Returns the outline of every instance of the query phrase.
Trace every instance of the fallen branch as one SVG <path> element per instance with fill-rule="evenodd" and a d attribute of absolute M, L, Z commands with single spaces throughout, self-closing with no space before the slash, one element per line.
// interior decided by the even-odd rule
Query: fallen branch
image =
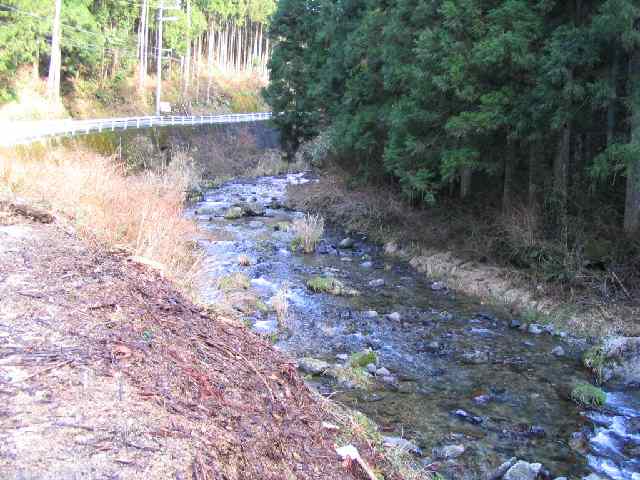
<path fill-rule="evenodd" d="M 43 369 L 29 376 L 25 377 L 22 381 L 23 382 L 30 380 L 36 377 L 55 369 L 69 364 L 73 362 L 73 360 L 67 360 L 69 361 L 62 362 L 58 364 Z"/>
<path fill-rule="evenodd" d="M 31 207 L 26 205 L 20 204 L 16 204 L 4 201 L 5 202 L 0 202 L 0 209 L 6 210 L 16 215 L 20 215 L 31 219 L 38 222 L 47 224 L 54 222 L 54 217 L 48 213 Z"/>

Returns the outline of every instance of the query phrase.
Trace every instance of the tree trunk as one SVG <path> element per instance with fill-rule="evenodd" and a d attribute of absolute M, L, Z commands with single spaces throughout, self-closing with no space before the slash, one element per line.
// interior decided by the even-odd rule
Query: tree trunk
<path fill-rule="evenodd" d="M 186 0 L 187 29 L 187 48 L 185 56 L 183 92 L 183 96 L 186 96 L 190 84 L 190 80 L 191 44 L 191 0 Z"/>
<path fill-rule="evenodd" d="M 55 12 L 52 31 L 52 35 L 51 52 L 47 88 L 49 99 L 54 102 L 58 102 L 60 97 L 60 81 L 61 59 L 61 31 L 60 20 L 61 16 L 62 0 L 55 0 Z"/>
<path fill-rule="evenodd" d="M 558 222 L 559 236 L 562 245 L 566 250 L 568 246 L 567 192 L 568 184 L 567 179 L 572 130 L 569 122 L 561 129 L 556 155 L 555 155 L 553 168 L 554 174 L 554 182 L 553 186 L 554 194 L 555 213 Z"/>
<path fill-rule="evenodd" d="M 472 170 L 470 167 L 462 167 L 460 174 L 460 198 L 463 199 L 467 198 L 471 192 Z"/>
<path fill-rule="evenodd" d="M 538 158 L 539 152 L 537 141 L 532 141 L 529 150 L 529 160 L 528 171 L 529 175 L 528 182 L 528 206 L 533 211 L 537 211 L 540 203 L 540 178 L 541 174 L 539 166 L 540 166 L 540 159 Z"/>
<path fill-rule="evenodd" d="M 504 171 L 503 188 L 502 207 L 503 213 L 508 213 L 512 211 L 513 207 L 513 187 L 516 165 L 515 146 L 513 140 L 507 138 L 507 149 L 504 161 Z"/>
<path fill-rule="evenodd" d="M 146 77 L 146 53 L 145 42 L 147 39 L 147 20 L 148 0 L 144 0 L 141 9 L 141 16 L 140 18 L 138 38 L 139 44 L 139 58 L 138 73 L 139 77 L 138 82 L 138 88 L 140 93 L 142 93 L 144 89 Z"/>
<path fill-rule="evenodd" d="M 213 63 L 214 37 L 213 22 L 209 26 L 208 40 L 207 45 L 207 80 L 206 103 L 209 104 L 210 102 L 210 98 L 212 82 L 213 70 Z"/>
<path fill-rule="evenodd" d="M 609 146 L 614 143 L 615 138 L 616 118 L 617 94 L 617 82 L 619 70 L 619 57 L 620 57 L 617 43 L 612 46 L 612 60 L 609 69 L 609 101 L 607 111 L 607 145 Z"/>
<path fill-rule="evenodd" d="M 626 198 L 625 204 L 624 227 L 625 233 L 630 236 L 636 236 L 640 234 L 640 157 L 636 155 L 631 158 L 627 167 Z M 630 101 L 631 117 L 631 145 L 640 146 L 640 48 L 636 47 L 630 55 L 629 60 L 628 80 L 630 87 L 631 103 Z M 640 30 L 640 18 L 635 20 L 634 27 L 636 30 Z"/>

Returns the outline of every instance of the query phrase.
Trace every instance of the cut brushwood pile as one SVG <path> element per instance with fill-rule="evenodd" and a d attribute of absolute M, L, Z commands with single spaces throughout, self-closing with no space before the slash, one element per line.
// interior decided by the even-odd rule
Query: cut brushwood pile
<path fill-rule="evenodd" d="M 155 271 L 128 259 L 126 253 L 90 249 L 70 231 L 54 223 L 36 223 L 17 216 L 12 222 L 0 222 L 0 478 L 65 478 L 278 479 L 291 478 L 336 479 L 353 478 L 336 453 L 336 432 L 322 427 L 328 416 L 304 384 L 290 360 L 234 320 L 212 316 L 189 301 Z"/>

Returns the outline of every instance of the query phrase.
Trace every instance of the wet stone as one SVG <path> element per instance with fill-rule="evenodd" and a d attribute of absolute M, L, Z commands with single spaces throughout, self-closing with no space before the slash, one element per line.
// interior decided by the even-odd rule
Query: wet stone
<path fill-rule="evenodd" d="M 530 463 L 523 461 L 519 461 L 509 469 L 506 473 L 503 478 L 506 480 L 535 480 L 540 472 L 542 465 L 539 463 Z"/>
<path fill-rule="evenodd" d="M 383 367 L 382 367 L 375 370 L 376 375 L 384 377 L 385 376 L 390 376 L 391 374 L 390 372 L 387 368 Z"/>
<path fill-rule="evenodd" d="M 483 395 L 479 395 L 473 398 L 473 402 L 477 405 L 485 405 L 490 402 L 492 398 L 490 395 L 484 394 Z"/>
<path fill-rule="evenodd" d="M 559 357 L 564 357 L 566 353 L 565 352 L 564 348 L 561 346 L 555 346 L 557 347 L 553 348 L 551 352 L 554 356 Z"/>
<path fill-rule="evenodd" d="M 401 437 L 383 436 L 383 444 L 385 447 L 398 448 L 402 449 L 411 453 L 418 455 L 422 455 L 421 449 L 414 443 L 408 440 Z"/>
<path fill-rule="evenodd" d="M 380 278 L 381 279 L 375 279 L 370 281 L 368 284 L 370 287 L 375 288 L 381 287 L 385 285 L 385 280 Z"/>
<path fill-rule="evenodd" d="M 441 291 L 446 289 L 447 288 L 444 282 L 437 281 L 432 283 L 430 288 L 431 288 L 432 291 Z"/>
<path fill-rule="evenodd" d="M 387 319 L 391 320 L 392 321 L 400 321 L 402 318 L 399 312 L 393 312 L 387 315 Z"/>
<path fill-rule="evenodd" d="M 465 446 L 460 444 L 458 445 L 447 445 L 442 447 L 434 448 L 432 452 L 433 457 L 437 459 L 451 459 L 456 458 L 464 454 L 465 450 Z"/>
<path fill-rule="evenodd" d="M 543 326 L 538 324 L 529 324 L 527 329 L 528 333 L 532 334 L 537 335 L 541 334 L 545 332 L 545 330 Z"/>
<path fill-rule="evenodd" d="M 462 354 L 461 357 L 462 362 L 466 364 L 484 364 L 489 362 L 489 356 L 487 352 L 477 351 L 467 352 Z"/>
<path fill-rule="evenodd" d="M 369 310 L 364 312 L 364 316 L 367 318 L 374 318 L 378 317 L 378 312 L 373 310 Z"/>
<path fill-rule="evenodd" d="M 452 414 L 460 419 L 476 425 L 482 423 L 483 421 L 482 417 L 472 415 L 464 410 L 460 409 L 453 411 Z"/>
<path fill-rule="evenodd" d="M 362 268 L 366 268 L 368 269 L 373 267 L 373 262 L 369 261 L 365 261 L 360 264 L 360 265 Z"/>
<path fill-rule="evenodd" d="M 338 245 L 338 248 L 344 249 L 348 249 L 353 248 L 354 244 L 354 240 L 348 237 L 340 241 Z"/>
<path fill-rule="evenodd" d="M 330 364 L 324 361 L 307 357 L 302 359 L 298 360 L 298 368 L 305 373 L 314 375 L 318 375 L 324 372 L 330 368 Z"/>
<path fill-rule="evenodd" d="M 521 327 L 522 325 L 521 321 L 517 319 L 512 319 L 509 324 L 509 327 L 513 329 L 517 329 Z"/>
<path fill-rule="evenodd" d="M 367 370 L 369 373 L 374 374 L 377 372 L 377 368 L 375 364 L 373 363 L 371 363 L 366 366 Z"/>

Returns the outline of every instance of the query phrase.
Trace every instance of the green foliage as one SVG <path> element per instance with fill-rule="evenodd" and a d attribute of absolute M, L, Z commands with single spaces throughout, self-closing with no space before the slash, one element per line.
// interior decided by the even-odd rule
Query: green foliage
<path fill-rule="evenodd" d="M 377 355 L 374 351 L 368 350 L 364 351 L 358 352 L 352 354 L 350 360 L 350 364 L 355 367 L 365 367 L 369 364 L 377 364 Z"/>
<path fill-rule="evenodd" d="M 631 163 L 639 157 L 638 134 L 630 135 L 629 120 L 634 109 L 640 109 L 640 99 L 633 99 L 633 81 L 627 68 L 640 45 L 640 6 L 634 0 L 598 0 L 590 3 L 514 0 L 439 0 L 428 2 L 416 0 L 281 0 L 271 22 L 270 36 L 275 45 L 271 62 L 271 82 L 264 97 L 279 114 L 275 121 L 281 129 L 286 146 L 293 152 L 303 141 L 330 126 L 332 155 L 361 180 L 382 179 L 393 182 L 410 202 L 430 204 L 462 187 L 461 171 L 470 171 L 500 192 L 505 181 L 505 195 L 513 190 L 506 176 L 507 167 L 520 170 L 531 149 L 536 150 L 541 175 L 551 172 L 554 159 L 564 151 L 559 143 L 565 130 L 570 132 L 569 158 L 578 157 L 585 138 L 591 142 L 580 164 L 570 164 L 567 183 L 555 173 L 555 190 L 588 172 L 598 178 L 625 176 Z M 612 128 L 619 141 L 613 143 L 607 134 L 607 115 L 613 115 Z M 562 199 L 555 214 L 561 218 L 567 207 Z M 530 176 L 542 184 L 548 179 Z M 561 236 L 562 224 L 554 233 Z M 622 62 L 615 72 L 616 61 Z"/>
<path fill-rule="evenodd" d="M 327 293 L 335 295 L 354 296 L 360 294 L 355 290 L 347 287 L 340 281 L 332 277 L 326 277 L 316 276 L 306 281 L 307 287 L 312 291 L 318 293 Z"/>
<path fill-rule="evenodd" d="M 572 400 L 581 405 L 587 407 L 600 407 L 604 405 L 606 401 L 606 393 L 599 388 L 587 383 L 578 383 L 572 390 L 570 395 Z"/>

